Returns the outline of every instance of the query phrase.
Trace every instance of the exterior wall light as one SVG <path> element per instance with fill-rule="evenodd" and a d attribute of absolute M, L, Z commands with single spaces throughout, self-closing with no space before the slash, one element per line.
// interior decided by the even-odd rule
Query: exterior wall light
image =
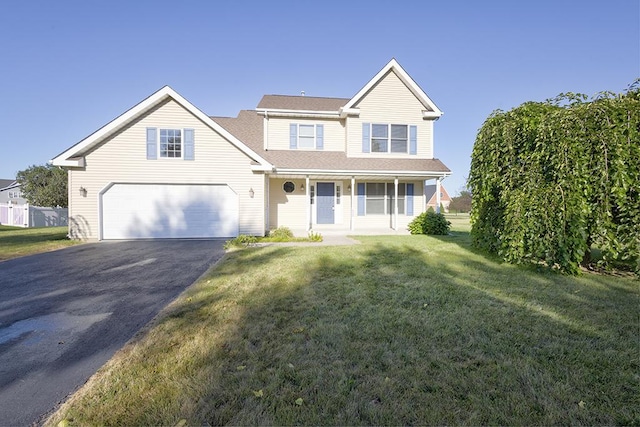
<path fill-rule="evenodd" d="M 254 190 L 252 189 L 254 188 L 250 188 L 249 193 L 250 198 L 254 198 L 255 194 Z"/>
<path fill-rule="evenodd" d="M 85 187 L 81 186 L 79 189 L 80 196 L 82 197 L 86 197 L 87 195 L 87 189 Z"/>

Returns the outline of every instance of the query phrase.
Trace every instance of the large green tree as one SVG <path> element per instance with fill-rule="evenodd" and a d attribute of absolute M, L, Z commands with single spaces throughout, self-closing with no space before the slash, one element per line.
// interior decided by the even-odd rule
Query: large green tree
<path fill-rule="evenodd" d="M 485 122 L 479 132 L 474 146 L 469 182 L 473 193 L 472 212 L 472 236 L 475 245 L 498 254 L 507 261 L 542 263 L 569 273 L 578 273 L 580 263 L 589 263 L 591 250 L 596 247 L 601 253 L 600 265 L 607 267 L 619 262 L 630 263 L 640 272 L 640 89 L 634 84 L 625 94 L 603 93 L 590 100 L 584 95 L 565 94 L 543 103 L 528 102 L 508 112 L 496 111 Z"/>
<path fill-rule="evenodd" d="M 67 175 L 67 171 L 51 165 L 33 165 L 28 168 L 17 173 L 17 180 L 20 184 L 20 188 L 24 198 L 31 204 L 36 206 L 59 207 L 68 207 Z"/>

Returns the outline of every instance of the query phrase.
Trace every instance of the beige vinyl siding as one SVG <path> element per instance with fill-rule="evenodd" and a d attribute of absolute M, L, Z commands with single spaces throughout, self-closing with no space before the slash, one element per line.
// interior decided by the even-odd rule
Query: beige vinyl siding
<path fill-rule="evenodd" d="M 324 125 L 324 135 L 323 139 L 324 145 L 323 151 L 345 151 L 345 132 L 344 121 L 339 120 L 298 118 L 289 118 L 269 117 L 266 121 L 267 125 L 265 127 L 267 133 L 266 138 L 269 150 L 290 150 L 290 124 L 308 124 L 306 125 L 320 124 Z"/>
<path fill-rule="evenodd" d="M 269 182 L 270 192 L 269 215 L 269 229 L 274 229 L 280 226 L 285 226 L 296 232 L 307 229 L 310 211 L 306 209 L 308 205 L 306 192 L 300 191 L 300 186 L 306 183 L 304 179 L 279 179 L 271 178 Z M 349 231 L 351 224 L 351 211 L 353 206 L 354 233 L 361 229 L 368 232 L 372 230 L 388 230 L 392 228 L 392 214 L 357 216 L 357 191 L 354 191 L 354 199 L 351 198 L 351 192 L 348 188 L 351 180 L 337 181 L 328 178 L 326 179 L 311 180 L 311 185 L 316 185 L 317 182 L 334 182 L 341 187 L 342 192 L 340 205 L 336 205 L 335 216 L 336 224 L 312 224 L 312 228 L 318 232 L 327 231 Z M 401 214 L 397 218 L 397 229 L 401 231 L 406 230 L 410 221 L 425 210 L 424 185 L 422 181 L 401 181 L 405 183 L 414 183 L 413 216 Z M 283 184 L 287 181 L 295 182 L 296 190 L 292 193 L 284 193 Z M 358 182 L 373 182 L 356 180 L 356 190 Z M 311 209 L 315 209 L 315 205 L 311 205 Z"/>
<path fill-rule="evenodd" d="M 269 179 L 269 229 L 274 229 L 280 226 L 284 226 L 294 230 L 306 229 L 309 223 L 308 216 L 308 204 L 307 187 L 303 192 L 300 187 L 305 184 L 305 179 Z M 284 183 L 288 181 L 295 183 L 295 190 L 291 193 L 286 193 L 283 188 Z"/>
<path fill-rule="evenodd" d="M 413 155 L 397 153 L 367 153 L 363 155 L 375 157 L 412 158 L 433 158 L 433 120 L 423 120 L 422 111 L 427 109 L 404 84 L 392 70 L 375 86 L 363 98 L 355 107 L 360 109 L 359 117 L 349 117 L 347 125 L 347 157 L 362 157 L 362 123 L 396 124 L 417 125 L 417 154 Z"/>
<path fill-rule="evenodd" d="M 99 193 L 111 182 L 125 183 L 210 184 L 228 184 L 239 196 L 239 230 L 240 234 L 260 235 L 264 234 L 264 177 L 251 171 L 251 159 L 209 127 L 174 101 L 170 100 L 161 104 L 111 137 L 85 156 L 86 169 L 70 171 L 70 205 L 74 208 L 70 213 L 70 233 L 76 237 L 91 239 L 99 239 Z M 155 160 L 146 160 L 146 127 L 169 129 L 193 128 L 195 132 L 195 160 L 159 158 Z M 82 197 L 79 190 L 81 186 L 87 189 L 87 197 Z M 254 198 L 249 197 L 249 189 L 254 189 Z"/>

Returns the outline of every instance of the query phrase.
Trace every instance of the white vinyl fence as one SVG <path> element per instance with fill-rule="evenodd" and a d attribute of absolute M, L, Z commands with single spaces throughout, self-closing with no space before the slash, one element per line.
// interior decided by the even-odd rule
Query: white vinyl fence
<path fill-rule="evenodd" d="M 0 225 L 16 226 L 21 227 L 39 227 L 62 226 L 68 225 L 68 208 L 62 208 L 40 207 L 25 204 L 0 203 Z"/>

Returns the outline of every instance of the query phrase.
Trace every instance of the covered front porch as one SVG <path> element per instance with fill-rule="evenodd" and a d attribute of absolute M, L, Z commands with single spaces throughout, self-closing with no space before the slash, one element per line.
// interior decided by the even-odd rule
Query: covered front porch
<path fill-rule="evenodd" d="M 424 211 L 426 203 L 424 191 L 426 179 L 443 179 L 432 175 L 381 175 L 295 174 L 272 174 L 267 177 L 267 231 L 283 226 L 289 228 L 297 235 L 307 235 L 310 230 L 326 235 L 353 234 L 408 234 L 407 227 L 411 220 Z"/>

